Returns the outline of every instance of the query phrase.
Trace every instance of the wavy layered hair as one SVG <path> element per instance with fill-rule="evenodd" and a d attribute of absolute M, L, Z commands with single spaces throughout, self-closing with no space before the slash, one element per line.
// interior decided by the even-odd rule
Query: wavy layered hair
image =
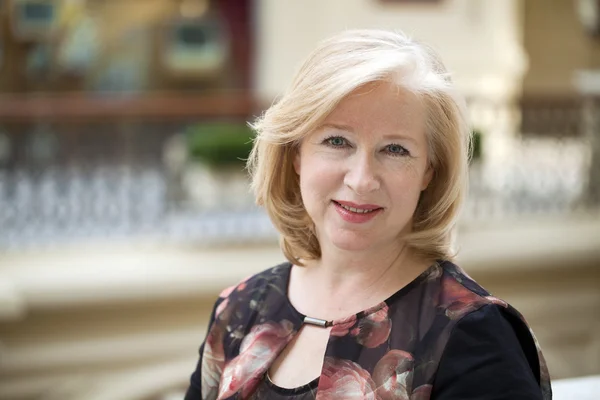
<path fill-rule="evenodd" d="M 451 237 L 467 190 L 470 131 L 466 116 L 464 100 L 457 92 L 444 65 L 433 50 L 400 32 L 380 30 L 352 30 L 343 32 L 320 43 L 308 57 L 283 95 L 260 117 L 251 125 L 257 133 L 247 164 L 252 179 L 251 184 L 258 204 L 263 206 L 281 235 L 281 247 L 289 262 L 302 265 L 302 260 L 321 258 L 321 248 L 315 233 L 314 225 L 303 204 L 300 191 L 299 178 L 292 165 L 302 139 L 315 130 L 343 99 L 352 92 L 368 84 L 380 82 L 390 82 L 415 94 L 424 105 L 428 146 L 428 160 L 434 172 L 431 182 L 422 193 L 413 217 L 413 225 L 410 233 L 400 239 L 417 255 L 429 259 L 453 259 Z"/>

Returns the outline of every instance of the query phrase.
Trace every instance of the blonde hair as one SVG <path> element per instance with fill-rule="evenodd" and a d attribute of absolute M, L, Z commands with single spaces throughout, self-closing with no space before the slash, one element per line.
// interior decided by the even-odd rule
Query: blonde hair
<path fill-rule="evenodd" d="M 303 205 L 299 185 L 299 178 L 293 169 L 293 161 L 301 140 L 319 125 L 344 97 L 366 84 L 385 81 L 392 82 L 418 96 L 425 106 L 429 162 L 435 173 L 427 189 L 423 191 L 413 217 L 412 232 L 402 238 L 416 254 L 427 259 L 452 259 L 451 236 L 467 189 L 469 146 L 470 137 L 463 98 L 457 94 L 445 67 L 432 49 L 411 39 L 401 32 L 378 30 L 352 30 L 343 32 L 320 43 L 300 68 L 287 91 L 252 125 L 257 134 L 247 165 L 252 178 L 252 187 L 258 204 L 263 206 L 281 235 L 281 247 L 289 262 L 300 264 L 302 259 L 319 259 L 322 253 L 314 229 L 314 225 Z"/>

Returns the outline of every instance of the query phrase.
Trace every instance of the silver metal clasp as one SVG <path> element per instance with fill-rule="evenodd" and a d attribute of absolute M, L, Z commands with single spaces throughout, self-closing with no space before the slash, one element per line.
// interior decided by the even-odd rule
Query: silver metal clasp
<path fill-rule="evenodd" d="M 323 327 L 327 327 L 327 326 L 331 325 L 328 321 L 311 317 L 305 316 L 304 319 L 304 323 L 306 324 L 310 324 Z"/>

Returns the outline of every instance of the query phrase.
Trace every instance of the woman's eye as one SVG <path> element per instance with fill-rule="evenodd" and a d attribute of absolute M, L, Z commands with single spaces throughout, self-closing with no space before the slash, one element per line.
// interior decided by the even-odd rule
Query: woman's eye
<path fill-rule="evenodd" d="M 346 140 L 342 137 L 331 137 L 327 139 L 326 138 L 326 143 L 331 146 L 334 147 L 342 147 L 346 145 L 347 144 Z"/>
<path fill-rule="evenodd" d="M 400 145 L 395 144 L 391 144 L 387 146 L 386 147 L 388 152 L 393 155 L 396 156 L 408 155 L 409 153 L 407 149 Z"/>

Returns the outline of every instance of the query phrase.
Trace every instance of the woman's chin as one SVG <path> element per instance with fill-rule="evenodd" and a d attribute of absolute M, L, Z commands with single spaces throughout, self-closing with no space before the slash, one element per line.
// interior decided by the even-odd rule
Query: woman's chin
<path fill-rule="evenodd" d="M 354 232 L 334 232 L 330 237 L 330 241 L 332 245 L 336 248 L 340 250 L 351 251 L 363 251 L 372 248 L 374 244 L 373 237 L 369 235 L 361 235 Z"/>

